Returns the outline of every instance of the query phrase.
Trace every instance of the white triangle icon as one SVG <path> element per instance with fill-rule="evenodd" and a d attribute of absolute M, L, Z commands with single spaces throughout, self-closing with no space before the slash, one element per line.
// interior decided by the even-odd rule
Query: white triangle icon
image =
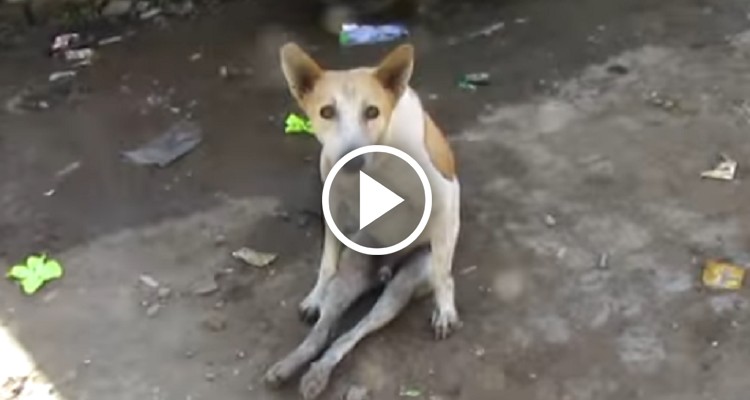
<path fill-rule="evenodd" d="M 360 229 L 364 228 L 405 200 L 360 170 L 360 182 L 359 186 L 360 190 L 360 196 L 359 200 L 360 206 Z"/>

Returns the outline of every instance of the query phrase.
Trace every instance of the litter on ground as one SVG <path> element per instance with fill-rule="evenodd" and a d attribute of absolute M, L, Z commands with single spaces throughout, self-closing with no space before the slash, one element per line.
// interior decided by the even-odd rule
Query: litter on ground
<path fill-rule="evenodd" d="M 52 52 L 56 52 L 63 51 L 69 49 L 77 44 L 80 39 L 80 34 L 76 33 L 67 33 L 58 35 L 54 38 L 53 43 L 51 47 Z"/>
<path fill-rule="evenodd" d="M 408 30 L 405 25 L 397 24 L 371 25 L 347 24 L 343 24 L 339 36 L 339 41 L 341 45 L 348 46 L 380 43 L 393 41 L 408 36 Z"/>
<path fill-rule="evenodd" d="M 50 82 L 54 82 L 63 79 L 67 79 L 74 78 L 77 74 L 77 72 L 73 70 L 68 70 L 64 71 L 57 71 L 50 74 L 48 79 Z"/>
<path fill-rule="evenodd" d="M 270 253 L 262 252 L 245 247 L 243 247 L 233 252 L 232 255 L 234 258 L 242 261 L 252 266 L 259 267 L 265 267 L 271 264 L 277 259 L 278 255 L 274 253 Z"/>
<path fill-rule="evenodd" d="M 724 154 L 720 154 L 721 159 L 714 169 L 705 171 L 700 174 L 701 178 L 706 178 L 710 179 L 730 181 L 734 179 L 738 165 L 738 162 L 732 159 Z"/>
<path fill-rule="evenodd" d="M 285 123 L 285 133 L 290 134 L 306 134 L 310 135 L 313 134 L 312 125 L 309 119 L 303 116 L 296 114 L 292 113 L 287 116 Z"/>
<path fill-rule="evenodd" d="M 56 177 L 58 178 L 62 178 L 72 173 L 81 167 L 82 163 L 80 161 L 76 161 L 69 164 L 55 173 Z"/>
<path fill-rule="evenodd" d="M 143 146 L 137 149 L 123 152 L 122 155 L 133 163 L 141 165 L 156 165 L 159 167 L 165 167 L 194 149 L 202 140 L 201 128 L 196 123 L 189 121 L 181 121 L 174 124 L 163 134 L 150 141 Z"/>
<path fill-rule="evenodd" d="M 411 388 L 400 388 L 402 389 L 398 392 L 400 397 L 413 398 L 421 397 L 422 396 L 422 392 L 420 390 Z"/>
<path fill-rule="evenodd" d="M 505 22 L 499 21 L 488 25 L 482 28 L 461 36 L 453 37 L 448 40 L 448 45 L 454 46 L 460 43 L 482 37 L 488 37 L 501 30 L 505 28 Z"/>
<path fill-rule="evenodd" d="M 68 50 L 64 53 L 66 61 L 71 62 L 76 62 L 84 64 L 90 64 L 95 54 L 93 49 L 89 48 L 81 48 L 83 49 Z"/>
<path fill-rule="evenodd" d="M 705 286 L 710 288 L 719 289 L 736 290 L 741 288 L 742 286 L 745 273 L 745 269 L 732 263 L 713 260 L 709 260 L 705 264 L 702 275 L 702 281 Z"/>
<path fill-rule="evenodd" d="M 104 46 L 112 44 L 121 42 L 123 39 L 123 37 L 119 35 L 115 36 L 113 36 L 101 39 L 98 43 L 99 46 Z"/>
<path fill-rule="evenodd" d="M 471 73 L 463 75 L 459 80 L 458 85 L 460 88 L 468 90 L 476 90 L 480 86 L 486 86 L 490 84 L 490 73 L 480 72 L 482 73 Z"/>

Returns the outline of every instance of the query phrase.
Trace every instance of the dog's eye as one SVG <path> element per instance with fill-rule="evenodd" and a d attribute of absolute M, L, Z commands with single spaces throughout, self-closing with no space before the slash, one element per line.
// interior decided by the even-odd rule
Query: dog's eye
<path fill-rule="evenodd" d="M 375 106 L 369 105 L 371 106 L 367 106 L 364 112 L 364 115 L 366 119 L 371 120 L 376 119 L 379 115 L 379 109 Z"/>
<path fill-rule="evenodd" d="M 335 117 L 336 112 L 335 108 L 331 105 L 326 105 L 320 108 L 320 116 L 325 119 L 331 119 Z"/>

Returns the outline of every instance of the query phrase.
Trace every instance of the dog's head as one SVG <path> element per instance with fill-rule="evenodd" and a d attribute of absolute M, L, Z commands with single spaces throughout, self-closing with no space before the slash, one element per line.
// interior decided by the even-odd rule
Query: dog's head
<path fill-rule="evenodd" d="M 401 45 L 385 57 L 377 67 L 343 70 L 325 70 L 297 45 L 289 42 L 281 48 L 280 52 L 282 69 L 292 95 L 310 119 L 316 136 L 322 145 L 324 157 L 335 162 L 354 149 L 368 145 L 384 143 L 390 122 L 392 112 L 398 100 L 407 88 L 412 73 L 414 49 L 411 45 Z M 348 162 L 345 169 L 353 171 L 360 169 L 369 159 L 370 153 Z"/>

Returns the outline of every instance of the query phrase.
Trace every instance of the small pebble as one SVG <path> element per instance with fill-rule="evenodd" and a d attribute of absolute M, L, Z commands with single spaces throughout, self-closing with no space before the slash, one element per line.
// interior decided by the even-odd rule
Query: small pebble
<path fill-rule="evenodd" d="M 602 253 L 599 258 L 599 260 L 597 266 L 600 269 L 607 269 L 609 265 L 608 262 L 609 262 L 607 253 Z"/>
<path fill-rule="evenodd" d="M 219 286 L 218 285 L 213 277 L 209 277 L 195 285 L 193 290 L 193 294 L 200 296 L 208 296 L 213 294 L 219 290 Z"/>
<path fill-rule="evenodd" d="M 218 300 L 214 305 L 214 309 L 215 309 L 219 310 L 224 308 L 226 306 L 226 302 L 223 300 Z"/>
<path fill-rule="evenodd" d="M 557 223 L 556 219 L 550 214 L 546 214 L 544 217 L 544 222 L 547 226 L 552 227 L 556 225 Z"/>
<path fill-rule="evenodd" d="M 146 286 L 155 289 L 159 288 L 160 285 L 158 281 L 152 277 L 148 275 L 140 275 L 139 277 L 139 281 Z"/>
<path fill-rule="evenodd" d="M 184 355 L 186 359 L 191 359 L 195 357 L 195 352 L 191 350 L 187 350 L 189 351 L 185 351 Z"/>
<path fill-rule="evenodd" d="M 368 388 L 361 386 L 355 385 L 348 388 L 342 399 L 345 400 L 368 400 L 371 398 Z"/>
<path fill-rule="evenodd" d="M 171 288 L 165 287 L 160 287 L 157 292 L 157 295 L 159 299 L 164 300 L 170 297 L 172 292 Z"/>
<path fill-rule="evenodd" d="M 202 326 L 206 329 L 211 332 L 219 332 L 224 331 L 227 327 L 227 321 L 225 317 L 217 314 L 213 314 L 202 321 Z"/>
<path fill-rule="evenodd" d="M 563 247 L 559 248 L 556 254 L 556 257 L 559 259 L 563 259 L 565 256 L 567 252 L 567 248 L 566 247 Z"/>
<path fill-rule="evenodd" d="M 227 240 L 226 236 L 222 235 L 217 235 L 214 239 L 214 244 L 217 246 L 223 246 L 225 243 L 226 245 Z"/>
<path fill-rule="evenodd" d="M 243 247 L 231 253 L 234 258 L 243 262 L 251 266 L 262 268 L 262 267 L 266 267 L 274 262 L 279 256 L 275 253 L 262 252 L 247 247 Z"/>
<path fill-rule="evenodd" d="M 205 377 L 206 381 L 210 382 L 214 382 L 215 381 L 217 377 L 215 373 L 209 372 L 210 373 L 206 373 L 204 377 Z"/>
<path fill-rule="evenodd" d="M 246 353 L 243 351 L 241 350 L 236 353 L 236 357 L 238 360 L 242 360 L 246 358 Z"/>
<path fill-rule="evenodd" d="M 152 305 L 147 308 L 146 313 L 147 317 L 152 318 L 156 316 L 159 312 L 161 307 L 161 305 L 157 303 Z"/>

